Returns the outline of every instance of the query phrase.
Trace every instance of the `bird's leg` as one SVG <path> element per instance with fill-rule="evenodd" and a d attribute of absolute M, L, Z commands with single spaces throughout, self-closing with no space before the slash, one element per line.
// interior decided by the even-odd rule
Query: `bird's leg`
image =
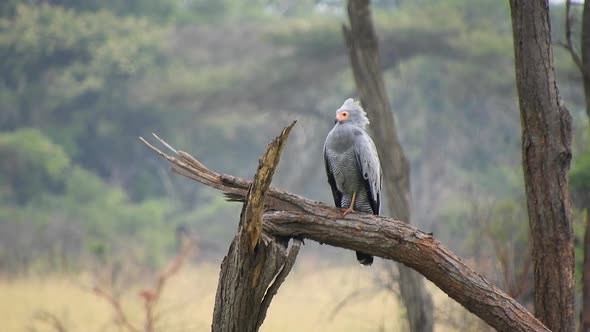
<path fill-rule="evenodd" d="M 356 197 L 356 190 L 353 194 L 350 205 L 347 209 L 343 211 L 343 216 L 345 216 L 349 213 L 354 212 L 354 209 L 353 209 Z"/>

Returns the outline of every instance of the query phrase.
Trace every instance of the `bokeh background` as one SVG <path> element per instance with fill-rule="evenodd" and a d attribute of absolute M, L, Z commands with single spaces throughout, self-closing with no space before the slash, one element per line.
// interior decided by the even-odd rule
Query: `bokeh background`
<path fill-rule="evenodd" d="M 333 123 L 334 112 L 346 98 L 355 97 L 355 88 L 340 28 L 347 20 L 344 0 L 3 0 L 0 4 L 0 318 L 2 331 L 124 331 L 113 307 L 92 289 L 99 286 L 119 301 L 132 323 L 141 327 L 145 317 L 141 293 L 176 256 L 183 240 L 190 239 L 196 245 L 180 271 L 167 281 L 157 308 L 159 331 L 208 331 L 210 326 L 219 265 L 237 228 L 240 204 L 225 202 L 220 193 L 169 172 L 169 165 L 137 140 L 155 133 L 179 149 L 186 150 L 214 171 L 251 178 L 267 143 L 287 124 L 298 119 L 272 185 L 331 204 L 322 157 L 323 142 Z M 410 159 L 414 225 L 433 234 L 479 272 L 527 306 L 532 299 L 526 210 L 520 151 L 520 122 L 515 87 L 509 2 L 493 0 L 383 0 L 372 2 L 386 83 L 404 149 Z M 307 242 L 294 269 L 271 306 L 263 331 L 407 331 L 405 312 L 398 299 L 397 273 L 390 263 L 379 261 L 370 269 L 359 267 L 352 252 Z M 572 114 L 574 129 L 574 156 L 571 175 L 571 188 L 590 188 L 590 141 L 580 73 L 567 52 L 555 45 L 554 52 L 560 95 Z M 430 284 L 428 288 L 435 298 L 436 331 L 483 331 L 488 328 Z M 558 1 L 551 3 L 553 41 L 564 40 L 564 4 Z M 575 209 L 577 280 L 581 269 L 584 210 Z M 574 5 L 574 36 L 579 36 L 580 6 Z"/>

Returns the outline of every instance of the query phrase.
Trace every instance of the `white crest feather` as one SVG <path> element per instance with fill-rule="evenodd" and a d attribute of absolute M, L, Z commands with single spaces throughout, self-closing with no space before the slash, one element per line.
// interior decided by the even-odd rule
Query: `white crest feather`
<path fill-rule="evenodd" d="M 337 110 L 337 112 L 345 110 L 350 112 L 350 111 L 354 112 L 356 111 L 361 115 L 361 119 L 360 123 L 361 127 L 365 128 L 365 125 L 370 124 L 370 122 L 367 116 L 367 114 L 362 107 L 360 103 L 360 101 L 356 101 L 352 98 L 348 98 L 348 99 L 344 101 L 343 105 Z"/>

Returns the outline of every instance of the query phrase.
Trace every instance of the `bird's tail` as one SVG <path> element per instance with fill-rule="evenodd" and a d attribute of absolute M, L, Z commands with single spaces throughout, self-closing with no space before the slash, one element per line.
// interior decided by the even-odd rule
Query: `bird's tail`
<path fill-rule="evenodd" d="M 368 266 L 370 266 L 373 262 L 373 256 L 360 252 L 356 252 L 357 259 L 361 265 Z"/>

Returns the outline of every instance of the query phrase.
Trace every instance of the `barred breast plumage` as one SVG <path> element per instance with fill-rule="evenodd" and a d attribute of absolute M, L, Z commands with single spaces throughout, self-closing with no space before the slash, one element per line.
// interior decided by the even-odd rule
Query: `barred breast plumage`
<path fill-rule="evenodd" d="M 340 207 L 349 207 L 351 202 L 353 193 L 357 192 L 354 206 L 354 210 L 367 213 L 373 213 L 366 189 L 365 180 L 363 179 L 361 170 L 358 164 L 356 154 L 352 145 L 342 153 L 326 147 L 326 154 L 338 189 L 342 194 L 340 201 Z"/>

